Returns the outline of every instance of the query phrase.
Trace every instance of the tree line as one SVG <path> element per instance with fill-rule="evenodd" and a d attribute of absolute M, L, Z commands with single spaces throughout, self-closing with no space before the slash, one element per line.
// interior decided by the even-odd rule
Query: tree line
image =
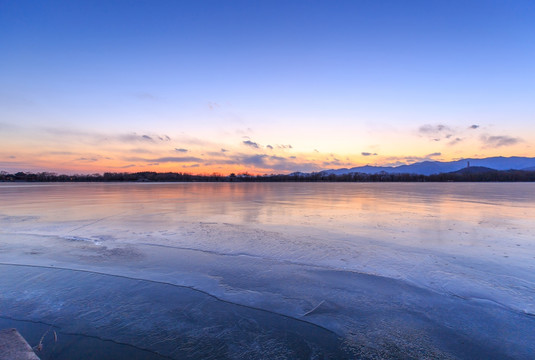
<path fill-rule="evenodd" d="M 307 174 L 298 173 L 287 175 L 283 174 L 251 175 L 247 173 L 224 175 L 215 173 L 210 175 L 195 175 L 186 173 L 164 172 L 166 173 L 152 172 L 118 173 L 107 172 L 103 174 L 81 174 L 69 175 L 46 172 L 19 172 L 12 174 L 4 171 L 0 171 L 0 182 L 7 182 L 531 182 L 535 181 L 535 171 L 510 170 L 506 171 L 493 171 L 477 173 L 443 173 L 434 175 L 400 174 L 390 174 L 385 172 L 374 174 L 354 173 L 337 175 L 320 172 Z"/>

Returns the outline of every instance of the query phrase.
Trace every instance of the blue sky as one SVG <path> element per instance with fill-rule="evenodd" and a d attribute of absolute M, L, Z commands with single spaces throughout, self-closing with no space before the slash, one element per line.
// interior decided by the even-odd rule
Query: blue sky
<path fill-rule="evenodd" d="M 196 172 L 250 171 L 259 173 L 317 169 L 368 164 L 394 164 L 429 158 L 437 160 L 502 155 L 535 156 L 532 144 L 535 139 L 535 3 L 530 1 L 95 1 L 80 2 L 62 1 L 0 1 L 0 138 L 0 168 L 80 172 L 154 169 Z"/>

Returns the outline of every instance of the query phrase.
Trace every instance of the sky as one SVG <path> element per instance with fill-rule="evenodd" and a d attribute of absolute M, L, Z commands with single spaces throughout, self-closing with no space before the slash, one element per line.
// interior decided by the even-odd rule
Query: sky
<path fill-rule="evenodd" d="M 519 0 L 384 1 L 380 0 L 324 1 L 259 0 L 251 1 L 135 1 L 0 1 L 0 170 L 69 173 L 168 171 L 201 174 L 243 172 L 254 174 L 286 173 L 368 165 L 398 165 L 427 160 L 445 161 L 496 156 L 535 156 L 535 2 Z"/>

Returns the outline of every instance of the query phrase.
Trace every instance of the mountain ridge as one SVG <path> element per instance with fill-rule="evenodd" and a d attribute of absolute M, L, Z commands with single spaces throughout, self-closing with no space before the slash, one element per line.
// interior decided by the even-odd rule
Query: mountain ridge
<path fill-rule="evenodd" d="M 391 166 L 377 166 L 367 165 L 358 167 L 324 170 L 320 172 L 327 175 L 331 174 L 340 175 L 354 173 L 375 174 L 384 172 L 390 174 L 400 174 L 404 173 L 422 175 L 431 175 L 458 171 L 469 166 L 488 168 L 494 170 L 530 170 L 535 167 L 535 157 L 517 157 L 519 156 L 508 157 L 498 156 L 478 159 L 476 158 L 468 158 L 448 162 L 434 161 L 426 161 L 414 163 L 409 165 Z"/>

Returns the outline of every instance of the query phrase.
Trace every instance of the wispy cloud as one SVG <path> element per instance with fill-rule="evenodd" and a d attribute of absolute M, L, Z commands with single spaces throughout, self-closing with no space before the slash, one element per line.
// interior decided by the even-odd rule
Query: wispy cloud
<path fill-rule="evenodd" d="M 452 137 L 455 133 L 455 131 L 447 125 L 439 124 L 434 125 L 430 124 L 427 124 L 420 126 L 418 130 L 419 134 L 427 137 L 435 141 L 440 141 L 444 139 L 448 139 Z"/>
<path fill-rule="evenodd" d="M 47 152 L 47 154 L 54 155 L 73 155 L 76 153 L 69 151 L 49 151 L 51 152 Z"/>
<path fill-rule="evenodd" d="M 63 142 L 71 140 L 87 142 L 96 143 L 108 140 L 109 137 L 103 134 L 92 132 L 73 129 L 63 128 L 52 128 L 49 127 L 40 129 L 45 136 L 60 137 Z"/>
<path fill-rule="evenodd" d="M 475 124 L 473 125 L 472 125 L 468 128 L 471 129 L 477 129 L 481 126 Z"/>
<path fill-rule="evenodd" d="M 214 102 L 208 102 L 207 107 L 208 105 L 209 110 L 214 110 L 221 107 L 220 106 L 218 103 Z"/>
<path fill-rule="evenodd" d="M 141 148 L 135 148 L 133 149 L 126 150 L 130 153 L 141 154 L 149 154 L 153 152 L 147 149 Z"/>
<path fill-rule="evenodd" d="M 87 158 L 89 157 L 81 157 L 74 160 L 77 160 L 75 161 L 90 162 L 97 162 L 99 159 L 95 157 Z"/>
<path fill-rule="evenodd" d="M 489 136 L 481 135 L 480 139 L 486 147 L 494 147 L 494 148 L 514 145 L 522 141 L 522 139 L 508 136 L 504 135 L 498 136 Z"/>
<path fill-rule="evenodd" d="M 124 160 L 131 162 L 138 162 L 159 163 L 178 163 L 197 162 L 201 162 L 204 160 L 203 159 L 196 157 L 161 157 L 157 158 L 127 158 Z"/>
<path fill-rule="evenodd" d="M 420 125 L 419 132 L 424 133 L 431 134 L 435 134 L 445 132 L 452 132 L 451 128 L 445 125 L 441 124 L 434 125 L 430 124 L 426 124 L 421 126 Z"/>
<path fill-rule="evenodd" d="M 435 152 L 427 155 L 426 154 L 426 158 L 430 158 L 440 156 L 443 154 L 440 152 Z"/>
<path fill-rule="evenodd" d="M 0 161 L 0 168 L 1 166 L 3 171 L 4 169 L 2 168 L 9 168 L 13 166 L 17 166 L 30 167 L 27 165 L 29 165 L 28 163 L 19 161 Z"/>
<path fill-rule="evenodd" d="M 41 130 L 44 134 L 55 137 L 61 137 L 61 141 L 64 142 L 69 140 L 87 143 L 96 144 L 107 142 L 116 142 L 128 144 L 143 143 L 152 144 L 171 141 L 171 137 L 167 135 L 147 134 L 139 134 L 134 132 L 130 133 L 116 134 L 106 134 L 95 132 L 64 128 L 42 128 Z"/>
<path fill-rule="evenodd" d="M 251 155 L 247 154 L 238 154 L 224 158 L 210 159 L 205 165 L 221 164 L 222 165 L 245 165 L 264 170 L 285 171 L 313 171 L 320 170 L 318 164 L 307 161 L 301 161 L 295 156 L 286 158 L 286 157 L 263 154 L 255 154 Z"/>
<path fill-rule="evenodd" d="M 188 152 L 188 150 L 184 148 L 175 148 L 175 151 L 182 153 L 184 153 Z"/>
<path fill-rule="evenodd" d="M 227 156 L 227 154 L 223 152 L 212 151 L 208 151 L 202 154 L 203 155 L 207 155 L 213 157 L 222 158 L 226 158 Z"/>
<path fill-rule="evenodd" d="M 158 100 L 158 97 L 151 93 L 145 92 L 138 92 L 133 94 L 134 97 L 141 100 L 145 100 L 154 101 Z"/>
<path fill-rule="evenodd" d="M 448 145 L 453 146 L 453 145 L 457 145 L 459 143 L 463 141 L 463 138 L 457 137 L 448 142 Z"/>
<path fill-rule="evenodd" d="M 154 135 L 131 133 L 127 134 L 114 135 L 105 137 L 113 141 L 114 140 L 125 143 L 133 143 L 140 142 L 149 143 L 166 142 L 172 139 L 167 135 Z"/>
<path fill-rule="evenodd" d="M 361 155 L 364 156 L 376 156 L 377 154 L 378 153 L 365 152 L 361 152 Z"/>

